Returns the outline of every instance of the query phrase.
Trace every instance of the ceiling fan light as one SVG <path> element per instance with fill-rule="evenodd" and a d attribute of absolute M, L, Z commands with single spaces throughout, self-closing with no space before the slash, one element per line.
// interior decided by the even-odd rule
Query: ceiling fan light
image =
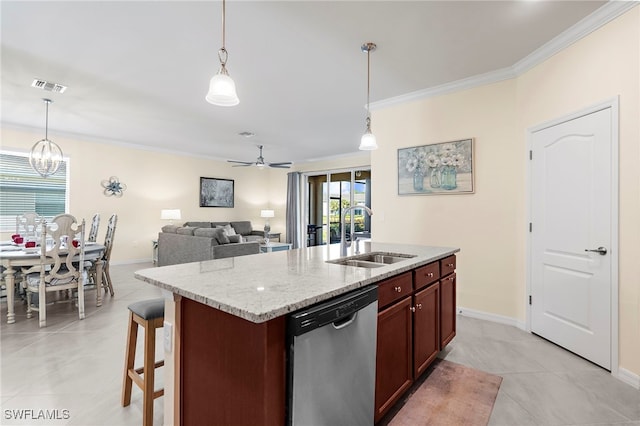
<path fill-rule="evenodd" d="M 359 145 L 359 150 L 374 150 L 378 149 L 378 147 L 375 135 L 369 129 L 366 131 L 361 138 L 360 147 Z"/>
<path fill-rule="evenodd" d="M 237 95 L 234 81 L 229 76 L 224 68 L 221 68 L 219 72 L 212 77 L 210 81 L 209 90 L 206 96 L 207 102 L 219 106 L 234 106 L 239 104 L 239 99 Z"/>

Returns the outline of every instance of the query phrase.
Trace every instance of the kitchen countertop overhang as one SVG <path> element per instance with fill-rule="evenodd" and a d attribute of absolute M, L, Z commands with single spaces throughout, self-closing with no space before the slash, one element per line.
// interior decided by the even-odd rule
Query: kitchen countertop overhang
<path fill-rule="evenodd" d="M 416 256 L 399 262 L 375 268 L 365 268 L 326 263 L 340 258 L 340 245 L 336 244 L 198 262 L 138 270 L 134 276 L 138 279 L 174 293 L 255 323 L 261 323 L 297 310 L 419 267 L 459 252 L 459 248 L 440 247 L 389 243 L 366 242 L 360 254 L 372 252 L 390 254 L 397 253 Z M 353 256 L 351 247 L 349 256 Z"/>

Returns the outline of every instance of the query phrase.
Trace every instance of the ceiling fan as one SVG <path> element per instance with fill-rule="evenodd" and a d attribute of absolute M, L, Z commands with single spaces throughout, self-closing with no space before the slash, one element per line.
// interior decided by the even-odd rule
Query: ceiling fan
<path fill-rule="evenodd" d="M 266 163 L 264 160 L 262 153 L 263 145 L 258 145 L 259 151 L 259 155 L 256 162 L 250 162 L 231 160 L 227 160 L 228 162 L 233 163 L 238 163 L 231 167 L 246 167 L 254 165 L 258 167 L 264 167 L 266 166 L 274 168 L 289 168 L 294 163 L 290 162 Z"/>

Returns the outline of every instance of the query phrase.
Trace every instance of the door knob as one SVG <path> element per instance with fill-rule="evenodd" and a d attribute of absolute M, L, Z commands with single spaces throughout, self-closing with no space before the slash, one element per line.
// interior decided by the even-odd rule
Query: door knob
<path fill-rule="evenodd" d="M 596 249 L 585 249 L 585 252 L 595 252 L 603 256 L 607 254 L 607 249 L 604 247 L 601 246 Z"/>

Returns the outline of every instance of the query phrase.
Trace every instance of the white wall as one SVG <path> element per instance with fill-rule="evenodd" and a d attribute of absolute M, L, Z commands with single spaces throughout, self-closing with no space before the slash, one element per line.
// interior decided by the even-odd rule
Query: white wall
<path fill-rule="evenodd" d="M 169 222 L 160 219 L 160 210 L 168 208 L 181 208 L 182 219 L 179 223 L 191 220 L 204 221 L 251 220 L 255 229 L 263 229 L 264 219 L 260 218 L 260 209 L 273 208 L 276 216 L 271 220 L 272 232 L 284 232 L 284 220 L 286 196 L 286 170 L 262 170 L 255 168 L 233 168 L 227 162 L 142 150 L 124 146 L 90 142 L 61 137 L 50 131 L 50 138 L 60 145 L 65 155 L 70 158 L 70 176 L 69 213 L 89 221 L 95 212 L 101 214 L 101 224 L 98 242 L 103 240 L 108 218 L 113 213 L 118 214 L 118 223 L 112 255 L 112 263 L 151 260 L 151 240 L 156 239 L 160 228 Z M 235 199 L 234 208 L 199 208 L 199 180 L 200 176 L 234 179 Z M 2 129 L 2 149 L 27 152 L 36 141 L 42 138 L 42 134 L 8 129 Z M 101 181 L 116 175 L 127 187 L 123 197 L 119 198 L 103 196 Z"/>
<path fill-rule="evenodd" d="M 374 111 L 373 121 L 380 148 L 372 153 L 374 227 L 377 240 L 420 243 L 461 247 L 458 264 L 458 306 L 509 318 L 523 324 L 525 320 L 527 219 L 526 194 L 527 129 L 542 122 L 571 113 L 615 96 L 620 96 L 620 178 L 619 363 L 621 368 L 640 376 L 640 261 L 640 143 L 640 8 L 636 7 L 617 19 L 515 79 L 459 92 Z M 463 139 L 475 137 L 475 195 L 397 196 L 397 148 Z"/>

